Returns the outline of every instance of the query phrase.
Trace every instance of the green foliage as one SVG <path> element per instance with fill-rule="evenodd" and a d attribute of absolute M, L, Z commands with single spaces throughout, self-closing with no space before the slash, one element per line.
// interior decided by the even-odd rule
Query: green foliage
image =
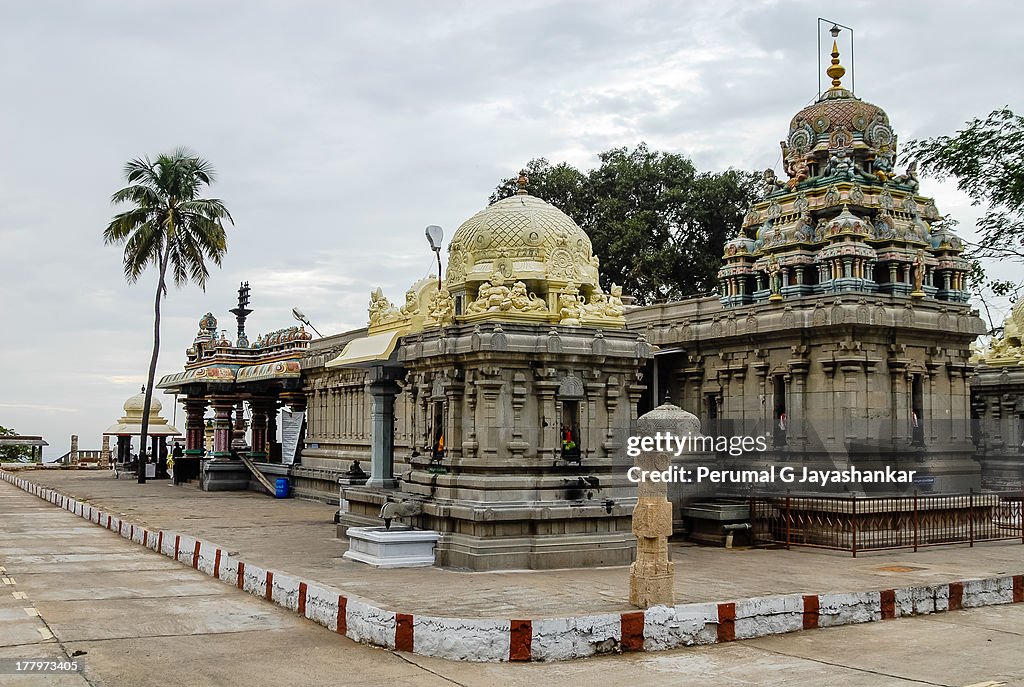
<path fill-rule="evenodd" d="M 743 214 L 755 198 L 758 174 L 732 170 L 720 173 L 698 173 L 690 160 L 680 154 L 651 151 L 642 143 L 633 149 L 619 148 L 600 153 L 600 165 L 585 174 L 565 162 L 553 165 L 543 158 L 530 161 L 525 168 L 530 179 L 529 193 L 552 203 L 576 221 L 590 236 L 595 254 L 601 259 L 602 287 L 606 290 L 615 282 L 642 304 L 709 293 L 717 286 L 716 273 L 719 268 L 725 241 L 737 233 Z M 489 200 L 493 203 L 516 192 L 516 178 L 503 179 Z"/>
<path fill-rule="evenodd" d="M 124 270 L 128 283 L 135 283 L 149 265 L 156 265 L 160 270 L 162 282 L 167 269 L 171 270 L 176 285 L 181 286 L 191 280 L 204 289 L 209 273 L 204 260 L 208 259 L 218 266 L 226 250 L 226 237 L 222 219 L 233 221 L 223 203 L 217 199 L 203 199 L 198 197 L 203 188 L 214 181 L 214 172 L 210 163 L 196 156 L 186 149 L 180 148 L 169 154 L 160 154 L 154 162 L 147 157 L 127 162 L 123 174 L 130 185 L 113 194 L 112 203 L 133 206 L 115 217 L 102 235 L 106 244 L 125 244 Z"/>
<path fill-rule="evenodd" d="M 992 111 L 985 119 L 974 119 L 954 135 L 910 142 L 904 148 L 904 157 L 918 160 L 924 172 L 940 179 L 952 176 L 956 178 L 958 188 L 968 194 L 976 205 L 985 205 L 987 209 L 977 225 L 982 237 L 973 252 L 973 257 L 1008 259 L 1024 261 L 1024 118 L 1006 108 Z"/>
<path fill-rule="evenodd" d="M 11 462 L 18 461 L 23 458 L 28 459 L 32 458 L 32 448 L 28 446 L 5 446 L 0 448 L 0 461 L 7 461 Z M 0 436 L 15 436 L 18 434 L 15 430 L 0 426 Z"/>

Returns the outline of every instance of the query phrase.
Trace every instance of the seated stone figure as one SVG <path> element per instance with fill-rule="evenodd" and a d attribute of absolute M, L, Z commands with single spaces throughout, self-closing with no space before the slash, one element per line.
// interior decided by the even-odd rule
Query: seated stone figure
<path fill-rule="evenodd" d="M 578 325 L 583 311 L 582 305 L 579 297 L 577 293 L 570 291 L 559 295 L 559 308 L 560 324 L 567 325 Z"/>
<path fill-rule="evenodd" d="M 510 289 L 504 285 L 503 276 L 495 274 L 491 279 L 480 286 L 477 297 L 467 308 L 467 313 L 473 314 L 491 311 L 507 310 L 511 306 Z"/>
<path fill-rule="evenodd" d="M 443 324 L 451 322 L 454 316 L 454 300 L 446 287 L 442 285 L 440 289 L 435 293 L 428 306 L 428 320 Z"/>

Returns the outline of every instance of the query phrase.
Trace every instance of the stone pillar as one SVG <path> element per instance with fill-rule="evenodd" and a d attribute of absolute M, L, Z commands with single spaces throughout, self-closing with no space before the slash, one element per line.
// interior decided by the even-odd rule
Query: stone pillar
<path fill-rule="evenodd" d="M 373 369 L 372 380 L 367 386 L 371 399 L 371 475 L 367 483 L 368 487 L 391 489 L 397 488 L 397 482 L 394 477 L 394 402 L 400 388 L 387 369 L 379 367 Z"/>
<path fill-rule="evenodd" d="M 267 437 L 268 419 L 274 408 L 274 400 L 263 398 L 250 400 L 250 406 L 252 411 L 251 432 L 251 449 L 250 456 L 253 460 L 262 461 L 266 459 L 268 455 Z"/>
<path fill-rule="evenodd" d="M 99 467 L 104 469 L 109 468 L 111 460 L 110 437 L 105 434 L 102 438 L 102 445 L 99 462 Z"/>
<path fill-rule="evenodd" d="M 79 461 L 79 442 L 78 435 L 73 434 L 70 439 L 71 447 L 70 445 L 69 464 L 77 464 Z"/>
<path fill-rule="evenodd" d="M 207 406 L 207 402 L 204 398 L 186 397 L 183 402 L 186 416 L 185 435 L 185 454 L 199 457 L 204 454 L 204 418 Z"/>
<path fill-rule="evenodd" d="M 214 425 L 214 459 L 231 459 L 232 423 L 232 412 L 235 406 L 235 401 L 231 398 L 214 398 L 211 402 L 215 412 Z"/>
<path fill-rule="evenodd" d="M 117 438 L 117 461 L 122 464 L 130 460 L 131 446 L 130 441 L 130 437 L 125 435 L 119 435 Z"/>
<path fill-rule="evenodd" d="M 278 423 L 277 425 L 279 407 L 278 402 L 274 400 L 268 410 L 266 432 L 266 448 L 271 462 L 282 463 L 281 452 L 278 439 Z M 310 422 L 307 415 L 307 423 Z"/>
<path fill-rule="evenodd" d="M 643 480 L 638 483 L 638 503 L 633 513 L 632 529 L 637 539 L 637 557 L 630 570 L 630 603 L 640 609 L 659 605 L 674 606 L 674 565 L 669 559 L 668 540 L 672 533 L 672 504 L 667 500 L 668 482 Z M 692 414 L 674 405 L 664 404 L 645 414 L 637 420 L 637 433 L 641 436 L 654 436 L 659 432 L 670 432 L 676 436 L 697 435 L 700 429 L 699 420 Z M 642 452 L 635 458 L 635 465 L 645 471 L 663 471 L 671 467 L 672 457 L 669 452 Z"/>
<path fill-rule="evenodd" d="M 230 447 L 238 451 L 247 451 L 249 447 L 246 441 L 246 432 L 247 424 L 244 415 L 244 402 L 238 401 L 235 407 L 235 417 L 231 435 Z"/>

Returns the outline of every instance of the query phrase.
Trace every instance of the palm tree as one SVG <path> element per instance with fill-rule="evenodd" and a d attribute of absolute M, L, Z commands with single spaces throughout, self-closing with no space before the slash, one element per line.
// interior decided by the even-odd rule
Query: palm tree
<path fill-rule="evenodd" d="M 214 171 L 211 164 L 185 148 L 179 148 L 168 154 L 161 154 L 154 161 L 146 157 L 132 160 L 125 165 L 124 176 L 129 185 L 112 194 L 113 205 L 130 204 L 131 208 L 115 216 L 102 235 L 106 244 L 124 244 L 124 273 L 129 284 L 135 284 L 149 265 L 156 265 L 159 274 L 154 307 L 153 349 L 145 392 L 145 410 L 143 414 L 137 482 L 144 484 L 149 413 L 160 346 L 161 298 L 166 297 L 168 270 L 178 288 L 192 281 L 204 290 L 209 275 L 206 258 L 219 266 L 226 251 L 226 235 L 222 220 L 234 221 L 221 200 L 199 198 L 200 192 L 214 181 Z"/>

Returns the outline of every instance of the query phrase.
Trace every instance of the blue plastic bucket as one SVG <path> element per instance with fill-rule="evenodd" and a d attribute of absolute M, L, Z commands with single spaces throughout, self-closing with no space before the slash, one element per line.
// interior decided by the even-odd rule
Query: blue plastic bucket
<path fill-rule="evenodd" d="M 275 498 L 288 498 L 290 489 L 288 479 L 283 477 L 281 478 L 277 478 L 276 483 Z"/>

